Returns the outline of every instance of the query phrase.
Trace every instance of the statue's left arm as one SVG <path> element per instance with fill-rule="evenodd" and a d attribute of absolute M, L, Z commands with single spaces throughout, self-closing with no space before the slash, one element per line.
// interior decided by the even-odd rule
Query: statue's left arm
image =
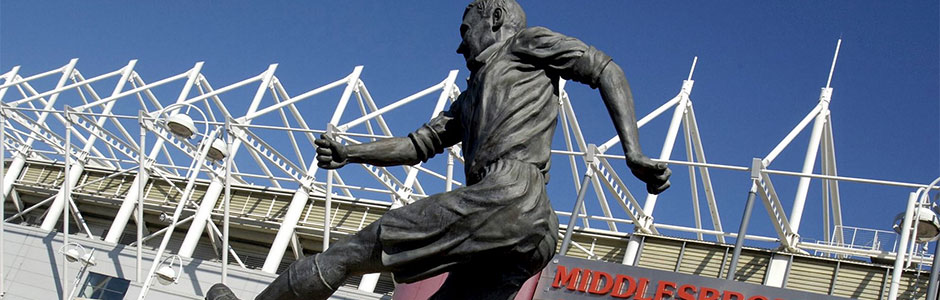
<path fill-rule="evenodd" d="M 635 176 L 646 183 L 648 192 L 655 194 L 659 194 L 670 186 L 669 177 L 671 173 L 665 163 L 655 163 L 643 154 L 638 139 L 638 132 L 633 99 L 629 84 L 621 68 L 615 63 L 611 61 L 606 66 L 598 79 L 598 88 L 616 129 L 625 153 L 627 164 Z"/>

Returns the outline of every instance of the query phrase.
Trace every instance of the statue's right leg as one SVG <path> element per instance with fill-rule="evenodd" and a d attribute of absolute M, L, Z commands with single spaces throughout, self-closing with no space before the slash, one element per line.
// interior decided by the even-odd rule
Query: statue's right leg
<path fill-rule="evenodd" d="M 381 247 L 378 241 L 379 225 L 376 221 L 348 239 L 335 243 L 326 251 L 317 255 L 309 256 L 295 262 L 254 299 L 259 300 L 277 300 L 328 299 L 349 276 L 370 273 L 386 271 L 381 262 Z"/>

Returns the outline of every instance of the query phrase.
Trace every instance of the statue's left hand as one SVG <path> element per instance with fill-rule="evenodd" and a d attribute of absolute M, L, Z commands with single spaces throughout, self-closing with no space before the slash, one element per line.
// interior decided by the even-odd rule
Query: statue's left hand
<path fill-rule="evenodd" d="M 640 156 L 642 157 L 628 158 L 627 165 L 635 176 L 647 184 L 647 191 L 652 194 L 659 194 L 670 187 L 669 177 L 671 176 L 671 172 L 665 163 L 659 162 L 660 163 L 654 162 L 644 155 Z"/>
<path fill-rule="evenodd" d="M 328 135 L 324 134 L 319 139 L 315 140 L 317 156 L 316 157 L 319 168 L 330 169 L 337 169 L 342 167 L 348 163 L 348 152 L 346 146 L 340 143 L 336 142 L 333 138 Z"/>

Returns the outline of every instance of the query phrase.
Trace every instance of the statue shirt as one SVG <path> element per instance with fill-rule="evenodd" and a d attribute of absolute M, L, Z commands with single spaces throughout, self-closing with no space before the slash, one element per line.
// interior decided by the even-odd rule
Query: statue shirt
<path fill-rule="evenodd" d="M 421 128 L 409 135 L 414 143 L 419 157 L 424 161 L 458 142 L 462 142 L 467 183 L 474 184 L 485 176 L 484 167 L 498 160 L 509 159 L 530 163 L 538 167 L 543 175 L 547 175 L 550 167 L 551 141 L 556 127 L 558 106 L 558 77 L 585 83 L 595 89 L 601 73 L 611 60 L 609 56 L 577 39 L 557 33 L 543 27 L 533 27 L 524 29 L 508 39 L 490 46 L 468 64 L 471 70 L 467 88 L 450 107 Z"/>

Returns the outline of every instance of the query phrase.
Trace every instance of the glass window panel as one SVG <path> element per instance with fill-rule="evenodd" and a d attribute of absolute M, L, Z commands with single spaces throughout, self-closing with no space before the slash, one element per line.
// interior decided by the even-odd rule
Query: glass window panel
<path fill-rule="evenodd" d="M 129 286 L 129 281 L 116 278 L 112 278 L 109 282 L 106 287 L 109 290 L 120 292 L 126 292 Z"/>
<path fill-rule="evenodd" d="M 85 297 L 91 299 L 103 299 L 107 300 L 114 299 L 123 299 L 129 286 L 129 281 L 125 279 L 113 277 L 92 272 L 88 274 L 88 275 L 84 285 L 82 287 L 79 297 Z"/>
<path fill-rule="evenodd" d="M 79 292 L 79 297 L 91 298 L 90 297 L 90 296 L 93 292 L 95 290 L 94 287 L 88 286 L 86 286 L 82 288 L 80 294 Z"/>
<path fill-rule="evenodd" d="M 121 300 L 124 298 L 124 294 L 122 291 L 121 293 L 113 291 L 104 291 L 100 299 L 105 300 Z"/>
<path fill-rule="evenodd" d="M 106 277 L 100 274 L 94 273 L 89 273 L 87 277 L 86 284 L 87 285 L 93 286 L 97 286 L 104 280 L 106 280 Z"/>

